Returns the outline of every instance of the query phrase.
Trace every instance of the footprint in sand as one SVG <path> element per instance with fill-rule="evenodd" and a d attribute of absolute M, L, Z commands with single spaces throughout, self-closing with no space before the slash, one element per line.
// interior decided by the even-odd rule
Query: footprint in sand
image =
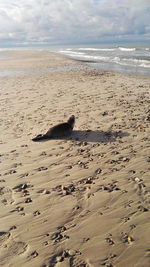
<path fill-rule="evenodd" d="M 59 266 L 63 265 L 62 266 L 70 267 L 68 266 L 75 267 L 80 266 L 84 267 L 88 267 L 92 266 L 90 265 L 81 258 L 81 253 L 82 252 L 70 249 L 68 250 L 62 250 L 55 254 L 48 260 L 47 264 L 43 264 L 42 267 L 47 266 L 52 267 Z"/>
<path fill-rule="evenodd" d="M 113 267 L 113 263 L 112 265 L 113 261 L 113 259 L 114 259 L 118 256 L 115 254 L 110 254 L 109 256 L 104 258 L 105 259 L 100 260 L 100 266 L 106 266 Z"/>
<path fill-rule="evenodd" d="M 65 226 L 62 226 L 57 228 L 58 231 L 53 233 L 51 236 L 51 241 L 52 239 L 55 245 L 57 243 L 63 241 L 70 238 L 69 237 L 69 236 L 64 233 L 67 229 L 66 228 Z"/>
<path fill-rule="evenodd" d="M 1 231 L 0 232 L 0 246 L 6 241 L 9 239 L 10 235 L 10 233 L 9 232 Z"/>
<path fill-rule="evenodd" d="M 0 201 L 5 205 L 11 204 L 15 202 L 14 198 L 13 197 L 13 193 L 11 189 L 7 187 L 1 187 L 0 190 Z"/>
<path fill-rule="evenodd" d="M 29 176 L 29 173 L 22 173 L 24 174 L 20 174 L 19 177 L 19 178 L 23 178 Z"/>
<path fill-rule="evenodd" d="M 48 169 L 49 168 L 43 166 L 41 167 L 40 167 L 34 170 L 39 171 L 44 171 Z"/>
<path fill-rule="evenodd" d="M 9 232 L 0 232 L 0 252 L 1 258 L 0 256 L 1 261 L 1 265 L 3 266 L 9 262 L 10 262 L 12 258 L 17 256 L 21 255 L 27 251 L 28 245 L 26 243 L 19 241 L 21 242 L 16 242 L 12 237 Z"/>

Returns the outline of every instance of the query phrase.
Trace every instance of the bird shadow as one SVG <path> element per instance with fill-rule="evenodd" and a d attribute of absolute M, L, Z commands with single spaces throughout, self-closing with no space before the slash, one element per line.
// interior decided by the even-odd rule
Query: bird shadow
<path fill-rule="evenodd" d="M 45 139 L 37 141 L 40 142 L 44 142 L 50 140 L 68 140 L 84 142 L 89 142 L 106 143 L 115 142 L 116 140 L 124 137 L 129 136 L 129 133 L 120 131 L 102 131 L 84 130 L 74 130 L 70 136 L 57 137 L 53 138 Z"/>

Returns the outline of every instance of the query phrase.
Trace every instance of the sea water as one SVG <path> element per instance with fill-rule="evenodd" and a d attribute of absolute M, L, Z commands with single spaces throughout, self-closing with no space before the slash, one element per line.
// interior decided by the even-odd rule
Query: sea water
<path fill-rule="evenodd" d="M 73 59 L 87 63 L 89 67 L 96 69 L 113 71 L 118 72 L 122 72 L 131 74 L 144 75 L 150 75 L 150 43 L 121 43 L 119 44 L 110 44 L 88 45 L 57 46 L 53 47 L 49 45 L 45 46 L 27 47 L 16 47 L 14 48 L 10 47 L 4 48 L 0 48 L 0 59 L 7 57 L 7 51 L 14 50 L 30 50 L 56 52 L 64 55 Z M 6 74 L 1 69 L 0 76 L 5 76 Z M 84 67 L 79 64 L 79 69 Z M 68 66 L 68 70 L 71 70 L 71 65 L 70 68 Z M 58 71 L 63 71 L 62 67 L 61 70 L 55 70 Z M 55 71 L 53 68 L 53 70 L 49 69 L 49 71 Z M 66 71 L 66 69 L 63 70 Z"/>
<path fill-rule="evenodd" d="M 150 45 L 142 43 L 143 44 L 133 44 L 129 44 L 113 45 L 104 45 L 74 46 L 58 48 L 57 51 L 62 54 L 74 59 L 84 61 L 91 65 L 93 67 L 98 69 L 109 70 L 134 74 L 150 75 Z"/>

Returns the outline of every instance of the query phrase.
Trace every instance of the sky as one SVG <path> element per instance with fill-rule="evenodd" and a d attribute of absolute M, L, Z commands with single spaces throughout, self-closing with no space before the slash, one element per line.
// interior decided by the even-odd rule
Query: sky
<path fill-rule="evenodd" d="M 139 41 L 137 40 L 150 42 L 150 0 L 0 0 L 0 45 L 18 45 L 43 44 L 58 45 L 96 43 L 122 41 L 120 40 Z"/>

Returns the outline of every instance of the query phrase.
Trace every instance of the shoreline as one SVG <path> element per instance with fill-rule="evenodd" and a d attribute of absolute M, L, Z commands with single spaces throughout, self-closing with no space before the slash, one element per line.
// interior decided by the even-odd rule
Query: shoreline
<path fill-rule="evenodd" d="M 89 267 L 108 266 L 122 267 L 129 266 L 143 267 L 149 266 L 149 211 L 150 207 L 148 198 L 150 185 L 149 178 L 149 135 L 150 117 L 149 110 L 150 88 L 150 78 L 100 70 L 75 70 L 55 72 L 48 72 L 48 68 L 78 66 L 77 62 L 57 54 L 33 51 L 15 52 L 11 53 L 14 58 L 2 59 L 0 69 L 27 70 L 33 70 L 33 75 L 10 77 L 0 77 L 0 97 L 1 103 L 0 116 L 1 120 L 0 129 L 1 133 L 0 144 L 1 148 L 0 159 L 1 168 L 0 179 L 0 261 L 3 266 L 22 267 L 42 266 L 55 267 L 84 266 Z M 69 116 L 74 114 L 76 118 L 75 128 L 71 137 L 34 143 L 31 139 L 38 134 L 44 133 L 55 124 L 67 121 Z"/>
<path fill-rule="evenodd" d="M 80 62 L 88 68 L 92 70 L 94 70 L 110 72 L 121 74 L 124 74 L 136 76 L 148 77 L 150 76 L 149 73 L 145 67 L 145 72 L 144 74 L 144 70 L 138 73 L 137 72 L 136 67 L 134 71 L 131 66 L 126 66 L 126 69 L 122 69 L 123 66 L 115 64 L 111 63 L 109 64 L 113 66 L 111 68 L 108 63 L 102 62 L 101 63 L 95 60 L 92 60 L 80 59 L 67 55 L 61 53 L 57 51 L 53 51 L 46 49 L 35 49 L 35 50 L 31 48 L 32 49 L 25 49 L 25 51 L 22 47 L 20 50 L 16 48 L 17 49 L 11 50 L 10 49 L 3 52 L 4 54 L 8 54 L 6 56 L 1 58 L 2 62 L 4 60 L 11 59 L 11 56 L 16 53 L 17 56 L 18 57 L 17 53 L 18 54 L 25 54 L 32 53 L 34 54 L 43 53 L 44 56 L 49 54 L 54 55 L 57 57 L 64 58 L 66 58 L 67 61 L 70 60 L 70 62 Z M 18 73 L 19 75 L 19 71 L 18 69 Z M 130 71 L 128 70 L 129 68 L 130 70 Z M 51 71 L 53 70 L 48 70 Z"/>

